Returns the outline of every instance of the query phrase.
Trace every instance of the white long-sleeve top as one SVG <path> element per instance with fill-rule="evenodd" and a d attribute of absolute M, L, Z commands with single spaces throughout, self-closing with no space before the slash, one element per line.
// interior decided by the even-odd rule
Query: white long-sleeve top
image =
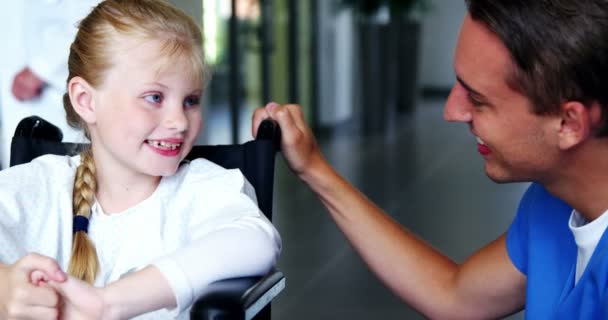
<path fill-rule="evenodd" d="M 275 265 L 280 249 L 280 238 L 276 230 L 257 207 L 254 190 L 238 170 L 227 170 L 202 158 L 181 166 L 175 175 L 162 178 L 158 187 L 150 197 L 131 208 L 119 213 L 106 214 L 98 204 L 94 205 L 89 227 L 89 235 L 96 247 L 100 262 L 100 270 L 95 286 L 104 286 L 148 265 L 155 265 L 168 281 L 176 297 L 177 307 L 173 310 L 161 310 L 143 315 L 137 318 L 187 318 L 189 307 L 211 282 L 232 277 L 264 274 Z M 63 269 L 67 271 L 72 245 L 72 194 L 75 172 L 80 160 L 78 156 L 74 157 L 46 155 L 26 164 L 0 171 L 0 263 L 11 264 L 28 253 L 34 252 L 55 258 Z"/>

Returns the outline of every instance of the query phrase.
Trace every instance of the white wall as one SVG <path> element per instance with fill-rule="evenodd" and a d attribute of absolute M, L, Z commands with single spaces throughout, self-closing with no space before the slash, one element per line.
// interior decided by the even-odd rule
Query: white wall
<path fill-rule="evenodd" d="M 354 72 L 353 68 L 354 36 L 354 26 L 353 15 L 350 10 L 336 10 L 333 1 L 320 0 L 318 4 L 319 25 L 318 46 L 319 59 L 317 67 L 319 77 L 317 87 L 320 101 L 319 110 L 319 125 L 324 126 L 332 126 L 349 119 L 353 112 L 354 84 L 353 80 Z"/>
<path fill-rule="evenodd" d="M 420 77 L 420 83 L 422 87 L 444 88 L 450 88 L 453 84 L 455 80 L 453 69 L 453 55 L 460 26 L 463 18 L 466 12 L 466 6 L 463 0 L 431 0 L 432 4 L 432 8 L 430 12 L 425 15 L 422 27 L 421 50 L 421 54 L 420 58 L 421 64 L 419 71 Z"/>

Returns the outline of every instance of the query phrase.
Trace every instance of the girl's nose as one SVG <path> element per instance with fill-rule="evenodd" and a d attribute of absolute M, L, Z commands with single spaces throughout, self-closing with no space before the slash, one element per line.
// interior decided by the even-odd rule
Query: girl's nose
<path fill-rule="evenodd" d="M 186 130 L 188 127 L 188 120 L 181 104 L 179 107 L 171 108 L 167 113 L 164 120 L 164 125 L 169 129 L 181 132 Z"/>

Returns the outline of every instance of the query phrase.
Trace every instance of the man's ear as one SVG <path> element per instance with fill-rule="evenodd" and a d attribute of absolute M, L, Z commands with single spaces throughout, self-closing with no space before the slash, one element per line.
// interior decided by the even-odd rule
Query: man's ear
<path fill-rule="evenodd" d="M 580 102 L 576 101 L 569 101 L 561 105 L 561 123 L 558 135 L 559 143 L 559 147 L 563 150 L 569 149 L 578 145 L 593 135 L 595 129 L 600 124 L 601 118 L 601 109 L 597 103 L 587 106 Z"/>
<path fill-rule="evenodd" d="M 68 93 L 72 107 L 77 114 L 88 124 L 94 124 L 96 120 L 94 101 L 93 97 L 95 93 L 95 90 L 84 78 L 76 76 L 71 79 L 68 83 Z"/>

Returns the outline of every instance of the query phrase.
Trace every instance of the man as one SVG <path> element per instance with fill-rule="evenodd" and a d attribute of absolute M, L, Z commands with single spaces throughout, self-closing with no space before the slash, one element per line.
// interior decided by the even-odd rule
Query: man
<path fill-rule="evenodd" d="M 446 120 L 466 123 L 478 142 L 477 148 L 485 163 L 484 168 L 489 178 L 499 183 L 527 181 L 534 182 L 522 198 L 515 220 L 505 233 L 460 264 L 455 263 L 404 229 L 336 173 L 322 156 L 298 106 L 270 104 L 256 111 L 253 118 L 253 133 L 263 118 L 270 117 L 278 121 L 283 133 L 282 151 L 291 169 L 317 194 L 349 241 L 381 281 L 406 302 L 430 318 L 486 319 L 503 317 L 525 308 L 529 319 L 608 319 L 608 236 L 605 231 L 608 224 L 608 185 L 608 89 L 608 0 L 513 0 L 467 0 L 468 14 L 464 19 L 455 54 L 454 65 L 457 80 L 446 103 L 444 115 Z"/>

